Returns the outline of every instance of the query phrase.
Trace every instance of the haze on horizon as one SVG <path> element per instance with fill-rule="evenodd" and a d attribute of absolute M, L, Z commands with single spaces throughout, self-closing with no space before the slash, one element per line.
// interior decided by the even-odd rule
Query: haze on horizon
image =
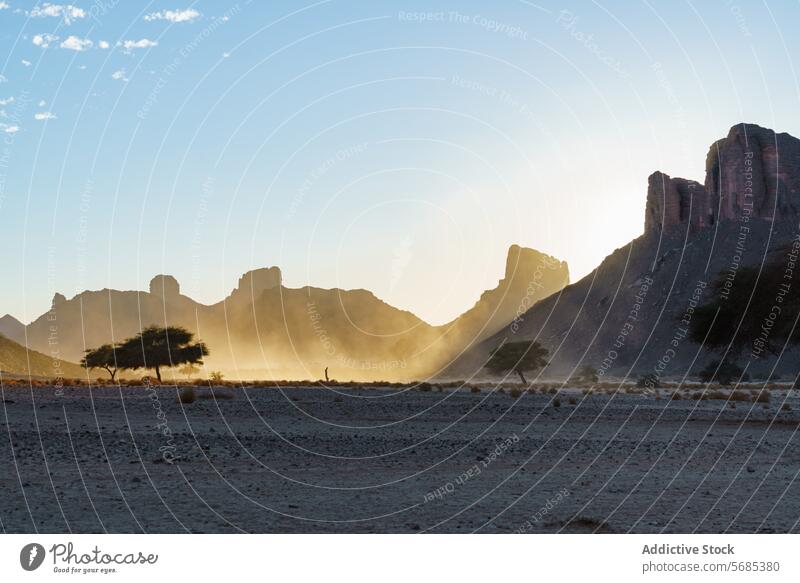
<path fill-rule="evenodd" d="M 0 70 L 0 219 L 5 245 L 0 309 L 27 323 L 47 310 L 56 291 L 69 297 L 85 289 L 145 289 L 153 274 L 170 273 L 181 282 L 183 293 L 208 305 L 223 299 L 250 268 L 278 265 L 287 286 L 366 288 L 385 301 L 438 325 L 465 311 L 502 276 L 508 247 L 516 242 L 568 261 L 573 282 L 591 271 L 610 252 L 642 233 L 647 175 L 655 170 L 702 181 L 707 146 L 741 120 L 800 135 L 795 104 L 800 92 L 791 54 L 800 54 L 800 41 L 786 28 L 800 19 L 800 5 L 731 6 L 726 2 L 672 5 L 567 2 L 555 9 L 512 0 L 490 8 L 479 2 L 403 3 L 310 2 L 238 3 L 226 7 L 210 2 L 116 5 L 100 13 L 95 3 L 75 1 L 72 9 L 33 11 L 34 3 L 9 0 L 0 11 L 0 37 L 6 57 Z"/>

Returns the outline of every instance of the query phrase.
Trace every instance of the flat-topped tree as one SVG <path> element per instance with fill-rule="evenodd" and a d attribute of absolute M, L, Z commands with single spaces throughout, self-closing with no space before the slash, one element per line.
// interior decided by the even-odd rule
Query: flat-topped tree
<path fill-rule="evenodd" d="M 110 374 L 112 383 L 119 368 L 115 351 L 115 347 L 109 344 L 105 344 L 95 349 L 90 349 L 85 351 L 85 355 L 79 364 L 88 370 L 97 368 L 104 369 Z"/>
<path fill-rule="evenodd" d="M 689 339 L 714 351 L 725 353 L 724 364 L 734 364 L 743 351 L 749 351 L 752 357 L 779 355 L 785 344 L 800 345 L 800 327 L 794 325 L 800 313 L 800 295 L 796 292 L 800 283 L 800 271 L 794 267 L 793 246 L 785 249 L 785 257 L 773 260 L 763 266 L 747 266 L 738 268 L 735 278 L 731 280 L 728 272 L 721 272 L 709 288 L 708 299 L 695 309 L 689 328 Z"/>
<path fill-rule="evenodd" d="M 145 329 L 138 335 L 123 342 L 116 350 L 118 362 L 121 368 L 132 369 L 153 369 L 159 382 L 161 382 L 160 367 L 173 367 L 184 364 L 202 364 L 202 358 L 210 353 L 203 342 L 193 343 L 194 334 L 181 327 L 159 327 L 153 326 Z"/>
<path fill-rule="evenodd" d="M 549 355 L 548 350 L 535 341 L 506 342 L 490 353 L 490 358 L 484 366 L 494 374 L 502 374 L 514 371 L 518 374 L 523 384 L 527 383 L 523 372 L 534 372 L 544 367 L 548 364 L 545 358 Z"/>

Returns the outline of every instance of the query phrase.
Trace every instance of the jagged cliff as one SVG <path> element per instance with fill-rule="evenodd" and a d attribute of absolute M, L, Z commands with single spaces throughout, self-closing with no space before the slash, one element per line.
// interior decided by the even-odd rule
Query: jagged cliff
<path fill-rule="evenodd" d="M 489 352 L 505 339 L 536 339 L 552 351 L 551 364 L 543 374 L 549 376 L 569 376 L 584 363 L 598 368 L 603 376 L 628 376 L 654 372 L 662 376 L 682 376 L 714 355 L 685 339 L 694 307 L 709 297 L 709 284 L 721 275 L 736 286 L 736 272 L 741 266 L 785 259 L 788 244 L 797 237 L 800 212 L 800 139 L 751 124 L 742 124 L 732 127 L 726 137 L 713 143 L 707 155 L 705 184 L 656 172 L 648 180 L 644 234 L 608 256 L 592 273 L 528 310 L 515 326 L 507 326 L 457 359 L 446 372 L 451 376 L 485 375 L 482 367 Z M 793 355 L 786 355 L 778 367 L 788 371 L 799 365 Z M 751 365 L 752 373 L 762 374 L 773 364 L 764 359 Z"/>

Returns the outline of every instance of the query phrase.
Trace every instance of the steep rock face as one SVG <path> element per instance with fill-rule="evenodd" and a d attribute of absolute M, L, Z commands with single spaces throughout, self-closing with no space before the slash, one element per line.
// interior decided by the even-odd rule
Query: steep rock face
<path fill-rule="evenodd" d="M 721 220 L 740 218 L 743 214 L 749 213 L 756 218 L 784 220 L 795 220 L 800 214 L 800 141 L 789 134 L 781 133 L 752 124 L 739 124 L 731 128 L 727 136 L 712 145 L 707 155 L 705 185 L 710 198 L 711 207 Z"/>
<path fill-rule="evenodd" d="M 461 351 L 465 345 L 481 341 L 501 328 L 518 318 L 537 302 L 559 291 L 569 284 L 569 270 L 566 262 L 533 249 L 512 245 L 507 254 L 504 276 L 495 288 L 484 292 L 472 308 L 448 324 L 443 327 L 453 349 Z"/>
<path fill-rule="evenodd" d="M 274 266 L 267 268 L 262 268 L 250 271 L 246 273 L 239 279 L 237 287 L 233 294 L 246 294 L 254 299 L 258 298 L 262 292 L 278 287 L 282 286 L 282 274 L 280 268 Z"/>
<path fill-rule="evenodd" d="M 668 230 L 688 226 L 691 231 L 695 231 L 706 226 L 710 219 L 710 213 L 707 194 L 704 186 L 698 182 L 681 178 L 673 178 L 661 172 L 655 172 L 648 179 L 648 185 L 645 224 L 645 232 Z"/>
<path fill-rule="evenodd" d="M 726 137 L 713 143 L 707 154 L 705 184 L 681 178 L 673 178 L 661 172 L 656 172 L 649 176 L 645 222 L 645 233 L 688 228 L 691 233 L 710 226 L 719 221 L 755 218 L 780 221 L 797 220 L 800 215 L 800 141 L 786 133 L 780 133 L 752 124 L 739 124 L 732 127 Z"/>
<path fill-rule="evenodd" d="M 556 297 L 569 283 L 569 271 L 567 263 L 533 249 L 512 245 L 508 251 L 504 275 L 495 288 L 484 292 L 472 308 L 451 322 L 438 329 L 441 335 L 431 347 L 428 358 L 430 363 L 425 369 L 425 376 L 449 376 L 472 373 L 462 366 L 464 360 L 470 361 L 469 355 L 494 335 L 505 329 L 517 330 L 524 325 L 525 315 L 531 307 L 548 298 Z"/>
<path fill-rule="evenodd" d="M 460 356 L 447 371 L 448 375 L 460 378 L 486 374 L 483 368 L 489 353 L 504 340 L 538 340 L 552 352 L 545 376 L 571 376 L 577 368 L 585 364 L 596 367 L 604 376 L 629 377 L 648 373 L 679 378 L 718 356 L 685 339 L 694 306 L 710 298 L 711 282 L 723 276 L 735 286 L 738 268 L 773 261 L 788 262 L 786 249 L 800 235 L 800 139 L 747 123 L 732 127 L 727 137 L 714 143 L 708 155 L 705 185 L 657 172 L 649 177 L 645 234 L 609 255 L 590 275 L 530 308 L 521 318 Z M 794 351 L 781 357 L 779 372 L 796 374 L 800 360 Z M 765 374 L 773 364 L 765 358 L 748 369 L 755 374 Z"/>

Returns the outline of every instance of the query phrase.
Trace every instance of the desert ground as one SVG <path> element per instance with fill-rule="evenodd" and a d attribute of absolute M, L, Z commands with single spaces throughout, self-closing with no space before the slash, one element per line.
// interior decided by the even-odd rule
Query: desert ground
<path fill-rule="evenodd" d="M 200 532 L 372 532 L 376 533 L 667 532 L 798 532 L 800 517 L 800 455 L 797 432 L 800 422 L 800 398 L 787 388 L 772 388 L 768 404 L 751 400 L 701 399 L 694 388 L 673 400 L 671 388 L 651 394 L 573 389 L 528 391 L 517 398 L 493 385 L 476 389 L 389 387 L 197 388 L 194 403 L 179 403 L 177 387 L 32 387 L 2 386 L 0 453 L 0 526 L 4 532 L 136 532 L 161 533 Z"/>

